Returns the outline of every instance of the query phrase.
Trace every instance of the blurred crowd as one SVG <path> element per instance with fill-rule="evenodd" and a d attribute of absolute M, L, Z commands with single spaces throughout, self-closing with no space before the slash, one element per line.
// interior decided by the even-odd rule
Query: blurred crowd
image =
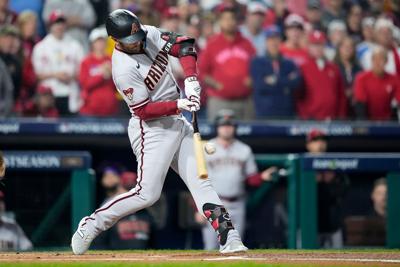
<path fill-rule="evenodd" d="M 137 14 L 143 24 L 154 25 L 166 31 L 172 31 L 197 38 L 199 76 L 203 84 L 202 115 L 212 121 L 220 109 L 233 109 L 239 119 L 246 120 L 273 118 L 324 120 L 348 119 L 398 120 L 397 106 L 400 101 L 400 5 L 398 0 L 273 0 L 255 1 L 233 0 L 84 0 L 0 0 L 0 117 L 18 116 L 25 117 L 57 117 L 61 116 L 114 117 L 129 114 L 125 105 L 117 94 L 112 81 L 110 58 L 115 44 L 108 37 L 103 25 L 108 13 L 116 8 L 126 8 Z M 171 59 L 176 79 L 182 83 L 183 73 L 178 61 Z"/>

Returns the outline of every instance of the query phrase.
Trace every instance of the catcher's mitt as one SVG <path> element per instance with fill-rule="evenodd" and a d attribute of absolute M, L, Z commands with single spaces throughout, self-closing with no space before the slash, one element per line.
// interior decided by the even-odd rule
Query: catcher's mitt
<path fill-rule="evenodd" d="M 0 150 L 0 180 L 4 177 L 5 173 L 5 163 L 3 155 Z"/>

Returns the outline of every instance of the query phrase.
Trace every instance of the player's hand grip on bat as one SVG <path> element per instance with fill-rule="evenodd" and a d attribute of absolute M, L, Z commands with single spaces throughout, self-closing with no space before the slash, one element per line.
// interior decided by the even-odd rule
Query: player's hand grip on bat
<path fill-rule="evenodd" d="M 200 107 L 199 103 L 190 101 L 191 100 L 184 98 L 186 99 L 178 99 L 177 102 L 177 108 L 180 110 L 193 111 L 197 111 L 201 108 Z"/>
<path fill-rule="evenodd" d="M 187 77 L 184 81 L 185 91 L 187 97 L 190 101 L 198 103 L 199 107 L 200 105 L 200 101 L 201 87 L 197 79 L 197 77 L 193 76 L 189 76 L 191 77 Z"/>

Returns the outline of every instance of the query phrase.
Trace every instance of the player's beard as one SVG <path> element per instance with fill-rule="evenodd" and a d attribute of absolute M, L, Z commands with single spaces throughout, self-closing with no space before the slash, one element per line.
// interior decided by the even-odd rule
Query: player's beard
<path fill-rule="evenodd" d="M 139 42 L 131 44 L 118 43 L 118 48 L 124 52 L 130 54 L 139 54 L 144 52 L 144 46 L 142 41 Z"/>

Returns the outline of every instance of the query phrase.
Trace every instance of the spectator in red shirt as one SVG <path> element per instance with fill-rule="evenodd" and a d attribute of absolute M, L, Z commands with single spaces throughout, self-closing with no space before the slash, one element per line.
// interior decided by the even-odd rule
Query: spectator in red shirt
<path fill-rule="evenodd" d="M 380 46 L 373 49 L 372 54 L 372 67 L 371 71 L 365 71 L 357 75 L 355 82 L 355 94 L 354 96 L 356 104 L 356 114 L 358 119 L 383 120 L 388 120 L 392 118 L 392 112 L 391 105 L 393 100 L 397 100 L 397 103 L 400 103 L 400 92 L 399 81 L 397 77 L 385 71 L 385 66 L 387 62 L 388 55 L 387 54 L 387 50 L 381 46 Z"/>
<path fill-rule="evenodd" d="M 238 30 L 238 25 L 235 10 L 227 6 L 220 9 L 219 18 L 219 22 L 221 33 L 214 36 L 209 40 L 200 57 L 199 62 L 200 77 L 204 83 L 208 97 L 207 111 L 209 120 L 213 121 L 220 109 L 232 109 L 239 119 L 252 119 L 254 116 L 254 107 L 251 95 L 251 81 L 249 71 L 250 61 L 255 54 L 255 50 L 251 44 Z"/>
<path fill-rule="evenodd" d="M 105 51 L 107 38 L 107 31 L 103 28 L 95 28 L 90 34 L 89 39 L 91 43 L 91 53 L 85 58 L 83 60 L 80 67 L 79 80 L 81 87 L 81 92 L 83 103 L 79 113 L 84 116 L 98 116 L 102 117 L 115 115 L 118 111 L 118 102 L 115 93 L 115 89 L 111 75 L 111 64 L 110 57 L 106 55 Z"/>
<path fill-rule="evenodd" d="M 32 117 L 59 118 L 59 113 L 55 105 L 55 100 L 51 88 L 41 85 L 36 89 L 36 94 L 33 100 L 28 102 L 25 107 L 23 115 L 25 116 Z"/>
<path fill-rule="evenodd" d="M 298 67 L 306 61 L 308 57 L 307 51 L 303 47 L 302 43 L 304 36 L 304 20 L 300 16 L 295 14 L 290 14 L 285 20 L 285 28 L 286 42 L 282 44 L 281 49 L 280 49 L 283 56 L 294 61 Z"/>
<path fill-rule="evenodd" d="M 298 114 L 302 119 L 314 119 L 318 120 L 331 119 L 342 119 L 346 117 L 346 102 L 344 84 L 338 66 L 328 61 L 324 57 L 324 48 L 326 44 L 326 37 L 324 33 L 319 31 L 313 31 L 309 36 L 309 54 L 310 56 L 307 62 L 300 67 L 303 75 L 304 87 L 297 104 Z"/>

